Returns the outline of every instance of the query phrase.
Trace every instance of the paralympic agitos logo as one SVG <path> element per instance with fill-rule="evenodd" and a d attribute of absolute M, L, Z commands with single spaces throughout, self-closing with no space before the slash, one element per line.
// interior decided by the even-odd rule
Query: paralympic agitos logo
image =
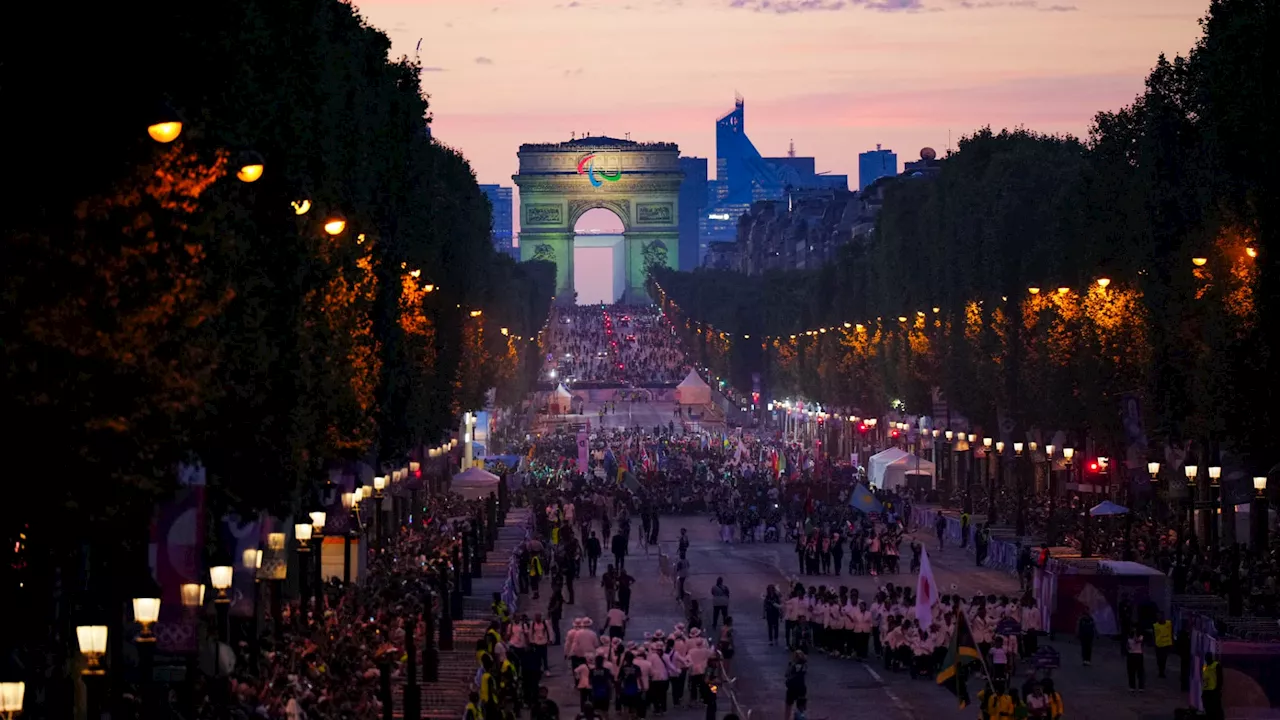
<path fill-rule="evenodd" d="M 579 175 L 586 175 L 589 181 L 593 187 L 601 187 L 605 181 L 610 182 L 616 182 L 622 177 L 622 171 L 620 157 L 615 153 L 607 153 L 599 156 L 595 153 L 584 155 L 578 162 L 577 171 Z M 596 166 L 599 159 L 599 167 Z"/>

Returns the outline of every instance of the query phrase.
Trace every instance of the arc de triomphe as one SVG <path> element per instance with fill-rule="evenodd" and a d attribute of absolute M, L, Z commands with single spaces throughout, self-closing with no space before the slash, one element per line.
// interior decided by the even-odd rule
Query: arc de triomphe
<path fill-rule="evenodd" d="M 554 262 L 557 267 L 557 303 L 574 302 L 574 225 L 586 211 L 602 207 L 615 213 L 623 223 L 626 286 L 622 294 L 622 303 L 648 303 L 645 283 L 649 267 L 656 264 L 675 268 L 679 259 L 678 196 L 683 174 L 679 165 L 679 147 L 671 143 L 644 143 L 605 137 L 589 137 L 561 143 L 522 145 L 519 150 L 519 173 L 512 178 L 520 190 L 520 247 L 522 260 L 540 259 Z"/>

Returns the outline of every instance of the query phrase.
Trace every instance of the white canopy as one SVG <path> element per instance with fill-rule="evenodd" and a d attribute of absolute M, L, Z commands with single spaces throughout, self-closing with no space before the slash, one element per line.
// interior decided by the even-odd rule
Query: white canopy
<path fill-rule="evenodd" d="M 675 388 L 675 399 L 678 404 L 687 405 L 705 405 L 711 403 L 711 387 L 692 369 L 684 380 Z"/>
<path fill-rule="evenodd" d="M 897 448 L 889 448 L 869 458 L 867 467 L 869 484 L 874 488 L 891 490 L 906 485 L 906 476 L 910 474 L 919 474 L 933 477 L 935 468 L 934 463 Z"/>
<path fill-rule="evenodd" d="M 478 467 L 472 467 L 454 475 L 450 484 L 450 489 L 468 499 L 480 499 L 488 496 L 490 492 L 497 492 L 500 478 L 496 475 Z"/>

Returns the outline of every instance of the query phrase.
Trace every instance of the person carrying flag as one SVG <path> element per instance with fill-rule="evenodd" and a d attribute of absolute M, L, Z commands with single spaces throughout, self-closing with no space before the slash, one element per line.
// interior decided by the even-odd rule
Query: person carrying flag
<path fill-rule="evenodd" d="M 967 685 L 967 666 L 975 662 L 982 663 L 982 657 L 969 626 L 964 612 L 956 612 L 955 627 L 949 650 L 944 660 L 940 671 L 936 677 L 937 683 L 956 695 L 961 709 L 965 708 L 970 702 Z"/>

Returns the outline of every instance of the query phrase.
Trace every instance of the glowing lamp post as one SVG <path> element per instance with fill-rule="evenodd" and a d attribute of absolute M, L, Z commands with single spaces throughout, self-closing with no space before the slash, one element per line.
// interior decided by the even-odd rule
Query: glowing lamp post
<path fill-rule="evenodd" d="M 265 167 L 262 157 L 257 152 L 247 152 L 241 158 L 239 162 L 239 168 L 236 175 L 238 179 L 245 183 L 253 183 L 260 179 L 264 173 Z"/>
<path fill-rule="evenodd" d="M 162 103 L 158 107 L 147 128 L 148 135 L 157 143 L 166 144 L 176 140 L 182 132 L 183 126 L 182 119 L 174 109 L 166 103 Z"/>
<path fill-rule="evenodd" d="M 181 600 L 183 607 L 193 611 L 204 606 L 206 585 L 198 583 L 186 583 L 181 586 L 180 591 Z"/>
<path fill-rule="evenodd" d="M 23 709 L 25 690 L 25 681 L 5 681 L 0 683 L 0 716 L 8 720 L 21 713 Z"/>
<path fill-rule="evenodd" d="M 1250 516 L 1251 528 L 1251 542 L 1253 551 L 1261 557 L 1267 557 L 1269 550 L 1268 546 L 1269 540 L 1268 524 L 1269 500 L 1266 495 L 1267 483 L 1267 476 L 1254 476 L 1251 481 L 1256 494 L 1252 501 Z"/>
<path fill-rule="evenodd" d="M 327 219 L 323 226 L 324 231 L 331 236 L 338 236 L 346 229 L 346 220 L 339 216 L 335 216 Z"/>
<path fill-rule="evenodd" d="M 81 653 L 85 657 L 86 667 L 81 673 L 85 675 L 100 675 L 104 674 L 100 661 L 106 651 L 108 628 L 104 625 L 86 625 L 76 627 L 76 634 Z"/>
<path fill-rule="evenodd" d="M 132 602 L 135 621 L 140 625 L 140 633 L 137 641 L 146 643 L 154 642 L 155 638 L 151 631 L 151 627 L 158 619 L 161 600 L 157 598 L 133 598 Z"/>

